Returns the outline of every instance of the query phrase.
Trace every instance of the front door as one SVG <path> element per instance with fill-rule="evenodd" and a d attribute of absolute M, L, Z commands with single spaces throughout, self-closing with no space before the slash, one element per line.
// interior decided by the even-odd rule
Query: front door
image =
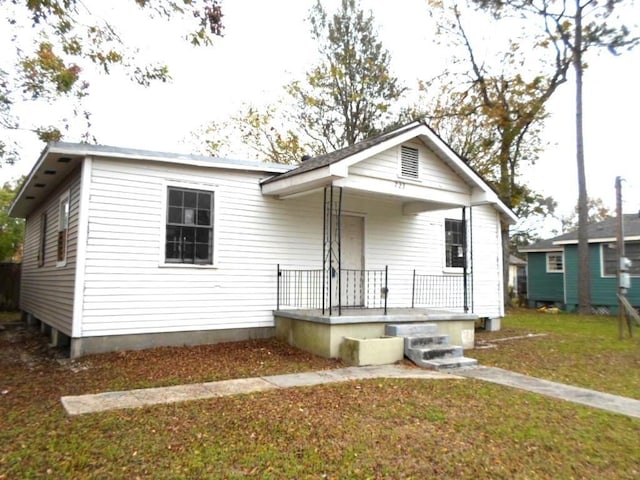
<path fill-rule="evenodd" d="M 353 307 L 364 306 L 364 218 L 359 216 L 347 215 L 343 215 L 341 225 L 341 247 L 342 257 L 341 300 L 342 306 Z"/>

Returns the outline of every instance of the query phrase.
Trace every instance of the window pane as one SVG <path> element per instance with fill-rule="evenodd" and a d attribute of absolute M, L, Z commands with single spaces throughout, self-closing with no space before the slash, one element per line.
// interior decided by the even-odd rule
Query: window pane
<path fill-rule="evenodd" d="M 197 193 L 193 191 L 184 191 L 184 206 L 187 207 L 192 207 L 192 208 L 197 206 Z"/>
<path fill-rule="evenodd" d="M 169 191 L 169 205 L 172 206 L 182 206 L 183 203 L 182 198 L 183 196 L 183 192 L 179 190 L 170 188 Z"/>
<path fill-rule="evenodd" d="M 205 228 L 198 228 L 196 232 L 196 242 L 199 243 L 209 244 L 210 242 L 210 230 Z"/>
<path fill-rule="evenodd" d="M 199 209 L 207 209 L 207 210 L 211 208 L 211 195 L 212 194 L 208 193 L 199 192 L 198 197 L 198 205 L 197 205 Z"/>
<path fill-rule="evenodd" d="M 182 208 L 178 207 L 169 207 L 169 211 L 168 220 L 169 223 L 180 224 L 182 223 Z"/>
<path fill-rule="evenodd" d="M 195 241 L 195 229 L 191 227 L 183 227 L 182 230 L 182 238 L 183 242 L 192 243 Z"/>
<path fill-rule="evenodd" d="M 204 261 L 208 261 L 210 258 L 209 249 L 209 245 L 205 244 L 197 244 L 196 247 L 196 261 L 200 262 L 201 263 Z"/>
<path fill-rule="evenodd" d="M 184 221 L 183 223 L 187 225 L 193 225 L 195 222 L 195 209 L 191 208 L 185 208 L 184 211 Z"/>
<path fill-rule="evenodd" d="M 211 224 L 210 219 L 210 214 L 209 210 L 205 210 L 199 209 L 198 212 L 197 224 L 200 225 L 209 225 Z"/>

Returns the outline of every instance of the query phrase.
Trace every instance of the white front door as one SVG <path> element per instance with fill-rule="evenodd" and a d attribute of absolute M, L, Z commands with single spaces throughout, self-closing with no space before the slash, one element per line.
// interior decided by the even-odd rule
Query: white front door
<path fill-rule="evenodd" d="M 359 216 L 347 215 L 343 215 L 341 225 L 341 249 L 342 257 L 341 300 L 342 306 L 347 306 L 354 307 L 364 305 L 364 218 Z"/>

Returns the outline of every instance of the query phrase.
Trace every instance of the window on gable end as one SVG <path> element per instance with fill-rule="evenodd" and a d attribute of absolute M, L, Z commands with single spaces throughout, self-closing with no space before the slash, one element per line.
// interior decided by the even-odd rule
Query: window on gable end
<path fill-rule="evenodd" d="M 401 146 L 400 172 L 400 176 L 406 178 L 418 180 L 419 178 L 419 150 L 413 147 Z"/>

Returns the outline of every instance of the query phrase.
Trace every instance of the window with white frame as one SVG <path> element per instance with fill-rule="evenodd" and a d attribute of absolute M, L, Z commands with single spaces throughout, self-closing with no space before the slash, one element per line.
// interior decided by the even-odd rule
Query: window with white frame
<path fill-rule="evenodd" d="M 446 253 L 445 266 L 448 268 L 463 268 L 465 265 L 465 257 L 464 240 L 465 236 L 464 227 L 464 223 L 462 220 L 452 219 L 445 219 L 445 249 Z"/>
<path fill-rule="evenodd" d="M 547 273 L 560 273 L 564 272 L 564 267 L 563 252 L 550 252 L 546 254 L 546 269 Z"/>
<path fill-rule="evenodd" d="M 62 266 L 66 265 L 68 245 L 69 214 L 70 212 L 70 196 L 68 191 L 60 200 L 59 205 L 58 230 L 57 241 L 57 265 Z"/>
<path fill-rule="evenodd" d="M 38 267 L 44 266 L 45 260 L 46 243 L 47 221 L 47 214 L 46 212 L 41 215 L 40 220 L 40 232 L 39 245 L 37 257 L 37 263 Z"/>
<path fill-rule="evenodd" d="M 613 276 L 617 275 L 618 257 L 617 248 L 615 244 L 601 244 L 603 268 L 602 276 Z M 625 257 L 630 259 L 632 263 L 629 272 L 631 275 L 640 276 L 640 242 L 625 242 Z"/>
<path fill-rule="evenodd" d="M 400 171 L 400 176 L 405 178 L 417 180 L 419 179 L 419 150 L 416 148 L 405 146 L 401 146 Z"/>
<path fill-rule="evenodd" d="M 211 265 L 213 261 L 214 215 L 214 192 L 169 186 L 167 192 L 166 235 L 165 242 L 165 263 Z"/>

